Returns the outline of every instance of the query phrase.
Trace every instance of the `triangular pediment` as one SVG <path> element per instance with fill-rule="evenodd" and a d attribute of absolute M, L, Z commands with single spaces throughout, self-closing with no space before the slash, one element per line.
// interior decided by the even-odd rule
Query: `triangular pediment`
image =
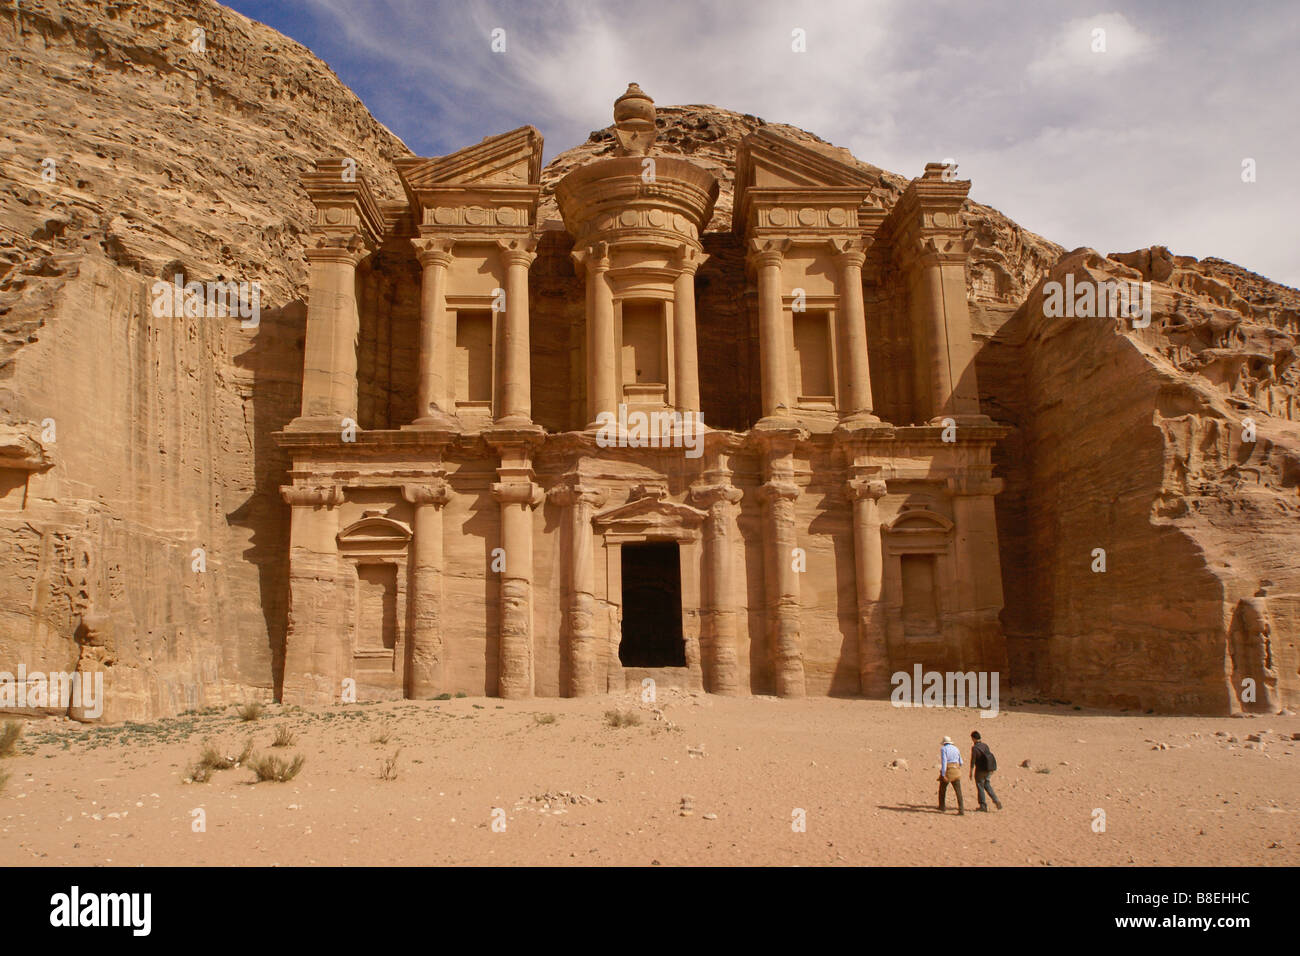
<path fill-rule="evenodd" d="M 485 138 L 479 143 L 441 157 L 400 159 L 395 164 L 408 192 L 442 186 L 536 186 L 540 181 L 543 138 L 533 126 L 524 126 L 512 131 Z"/>
<path fill-rule="evenodd" d="M 594 523 L 598 529 L 603 530 L 624 526 L 671 528 L 695 528 L 707 517 L 707 512 L 690 506 L 654 496 L 645 496 L 594 515 Z"/>
<path fill-rule="evenodd" d="M 855 164 L 847 151 L 828 146 L 816 146 L 799 142 L 764 127 L 744 137 L 737 151 L 736 182 L 738 192 L 748 188 L 869 188 L 875 185 L 875 177 Z"/>

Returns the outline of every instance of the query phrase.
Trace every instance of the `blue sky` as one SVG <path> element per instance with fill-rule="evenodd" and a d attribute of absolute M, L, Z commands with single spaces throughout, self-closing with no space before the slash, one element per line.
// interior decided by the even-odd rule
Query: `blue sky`
<path fill-rule="evenodd" d="M 543 131 L 548 159 L 611 122 L 612 100 L 633 80 L 661 104 L 708 103 L 807 129 L 881 167 L 909 176 L 919 175 L 925 162 L 954 158 L 976 198 L 1067 248 L 1089 245 L 1106 254 L 1162 243 L 1178 254 L 1224 257 L 1279 281 L 1300 287 L 1300 56 L 1300 4 L 1287 0 L 1225 3 L 1145 2 L 924 2 L 920 0 L 832 0 L 776 3 L 769 0 L 454 2 L 431 0 L 233 0 L 229 5 L 303 43 L 332 67 L 380 119 L 420 155 L 439 155 L 529 122 Z M 505 30 L 505 52 L 491 50 L 492 31 Z M 1255 161 L 1256 182 L 1242 182 L 1242 163 Z M 794 30 L 805 31 L 806 52 L 792 50 Z"/>

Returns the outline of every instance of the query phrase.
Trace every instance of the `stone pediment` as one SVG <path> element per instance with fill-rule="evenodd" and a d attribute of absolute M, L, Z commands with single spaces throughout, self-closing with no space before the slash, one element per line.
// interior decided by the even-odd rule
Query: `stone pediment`
<path fill-rule="evenodd" d="M 847 157 L 840 158 L 832 147 L 816 148 L 779 135 L 766 128 L 744 137 L 737 152 L 735 211 L 733 227 L 737 232 L 774 229 L 788 233 L 838 231 L 856 234 L 859 230 L 859 209 L 868 203 L 875 181 L 872 175 L 853 164 Z"/>
<path fill-rule="evenodd" d="M 627 534 L 640 536 L 657 535 L 668 537 L 692 536 L 707 516 L 707 512 L 690 506 L 655 496 L 645 496 L 604 511 L 594 516 L 593 523 L 598 531 L 604 533 Z"/>
<path fill-rule="evenodd" d="M 748 188 L 817 188 L 832 187 L 870 189 L 876 184 L 875 178 L 850 160 L 848 153 L 828 146 L 819 148 L 782 136 L 768 129 L 761 129 L 744 137 L 737 151 L 736 164 L 736 185 L 738 194 Z"/>
<path fill-rule="evenodd" d="M 485 138 L 479 143 L 441 157 L 400 159 L 395 164 L 408 193 L 439 186 L 523 186 L 538 185 L 540 178 L 543 138 L 533 126 L 524 126 L 512 131 Z"/>
<path fill-rule="evenodd" d="M 381 515 L 367 515 L 342 530 L 336 538 L 341 546 L 356 548 L 404 547 L 411 537 L 411 529 L 407 524 Z"/>

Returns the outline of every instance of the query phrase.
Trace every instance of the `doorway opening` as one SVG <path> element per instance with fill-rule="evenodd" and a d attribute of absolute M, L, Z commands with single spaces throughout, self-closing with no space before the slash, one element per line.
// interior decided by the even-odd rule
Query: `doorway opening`
<path fill-rule="evenodd" d="M 622 545 L 621 573 L 623 604 L 622 636 L 619 648 L 619 660 L 626 667 L 682 667 L 686 665 L 682 625 L 681 581 L 679 547 L 676 542 L 650 542 Z"/>

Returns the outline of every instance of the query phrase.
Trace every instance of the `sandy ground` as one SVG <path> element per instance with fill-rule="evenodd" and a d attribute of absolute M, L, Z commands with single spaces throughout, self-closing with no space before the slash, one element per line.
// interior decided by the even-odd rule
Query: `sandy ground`
<path fill-rule="evenodd" d="M 257 722 L 244 722 L 231 707 L 143 724 L 85 727 L 61 720 L 31 720 L 17 754 L 0 762 L 11 777 L 0 796 L 0 865 L 474 864 L 611 865 L 771 864 L 1300 865 L 1300 717 L 1220 718 L 1120 716 L 1038 706 L 1007 710 L 992 720 L 967 710 L 898 709 L 879 701 L 692 696 L 669 691 L 653 706 L 634 697 L 510 702 L 488 699 L 363 704 L 318 710 L 269 707 Z M 1006 809 L 977 814 L 972 782 L 964 783 L 967 815 L 937 813 L 937 745 L 947 733 L 968 756 L 970 730 L 979 728 L 1000 762 L 993 781 Z M 293 781 L 256 783 L 246 766 L 217 772 L 204 784 L 185 779 L 206 740 L 233 756 L 251 735 L 258 753 L 304 755 L 306 765 Z M 279 724 L 289 724 L 297 738 L 288 749 L 269 746 Z M 637 713 L 638 725 L 610 727 L 607 710 Z M 398 750 L 396 779 L 381 778 L 382 764 Z M 679 812 L 686 795 L 694 798 L 690 815 Z M 1245 739 L 1261 733 L 1264 749 Z"/>

